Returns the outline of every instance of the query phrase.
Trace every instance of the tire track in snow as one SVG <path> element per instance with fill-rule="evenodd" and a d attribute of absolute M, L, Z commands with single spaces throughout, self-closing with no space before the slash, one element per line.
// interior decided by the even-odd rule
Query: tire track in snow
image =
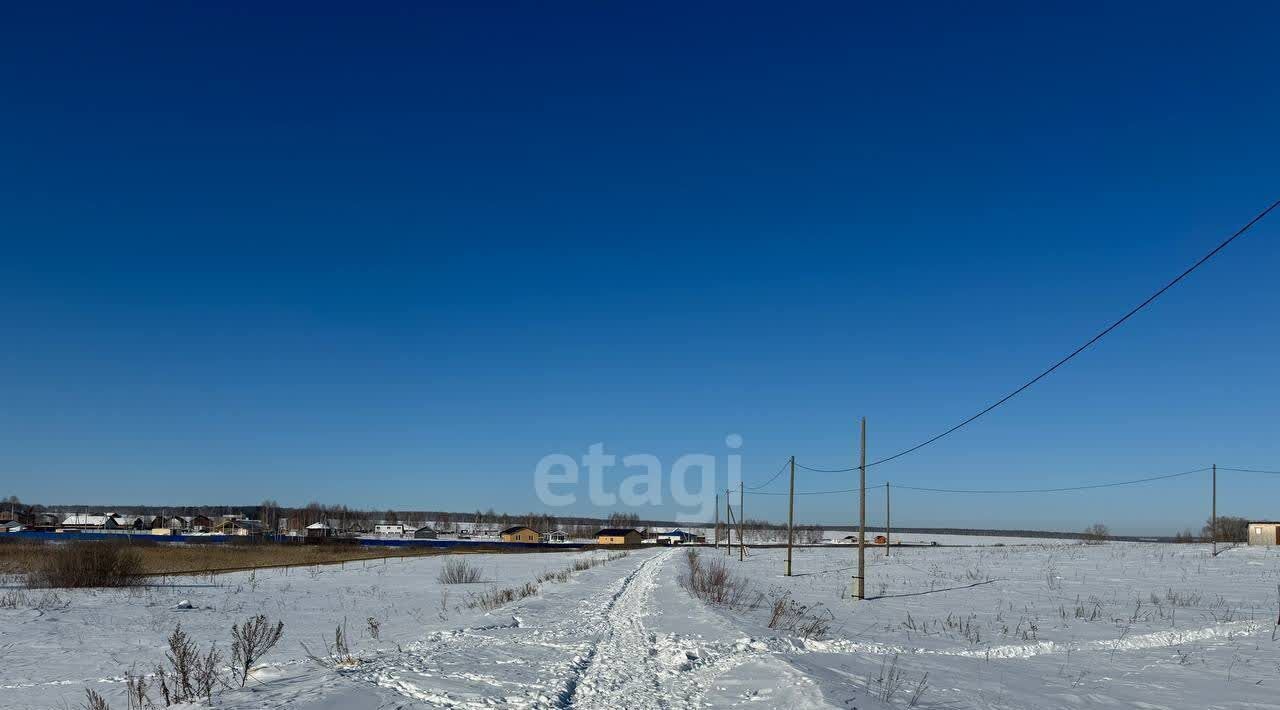
<path fill-rule="evenodd" d="M 526 609 L 511 623 L 438 632 L 398 653 L 372 659 L 347 676 L 389 689 L 405 697 L 438 707 L 469 708 L 503 706 L 559 710 L 570 708 L 665 708 L 652 651 L 652 639 L 641 620 L 658 572 L 672 553 L 665 551 L 648 557 L 626 576 L 583 598 L 547 594 L 538 608 Z"/>
<path fill-rule="evenodd" d="M 639 708 L 666 708 L 654 654 L 653 639 L 643 623 L 646 604 L 656 583 L 658 571 L 673 553 L 669 550 L 645 561 L 625 582 L 604 613 L 607 628 L 580 666 L 578 675 L 567 684 L 562 704 L 564 708 L 616 707 Z"/>

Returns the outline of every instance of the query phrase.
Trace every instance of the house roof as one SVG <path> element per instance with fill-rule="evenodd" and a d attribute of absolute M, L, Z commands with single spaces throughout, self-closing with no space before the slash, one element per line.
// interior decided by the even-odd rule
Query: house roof
<path fill-rule="evenodd" d="M 597 537 L 602 536 L 624 536 L 628 534 L 639 534 L 639 532 L 633 528 L 605 528 L 600 530 L 596 534 Z"/>
<path fill-rule="evenodd" d="M 328 529 L 331 527 L 323 522 L 317 522 L 307 526 L 306 529 L 313 529 L 317 530 L 322 529 Z"/>
<path fill-rule="evenodd" d="M 537 532 L 532 529 L 526 526 L 514 526 L 502 530 L 500 534 L 506 535 L 515 533 L 524 530 L 528 530 L 532 532 Z"/>
<path fill-rule="evenodd" d="M 109 516 L 101 515 L 72 514 L 66 517 L 62 522 L 63 525 L 105 526 Z"/>

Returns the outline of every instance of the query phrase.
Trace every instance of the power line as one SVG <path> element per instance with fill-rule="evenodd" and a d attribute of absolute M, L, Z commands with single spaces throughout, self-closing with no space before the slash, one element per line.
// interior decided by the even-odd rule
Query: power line
<path fill-rule="evenodd" d="M 1265 470 L 1241 468 L 1232 468 L 1218 467 L 1218 471 L 1240 472 L 1266 474 L 1280 475 L 1280 471 L 1272 470 Z"/>
<path fill-rule="evenodd" d="M 1280 204 L 1280 200 L 1276 200 L 1250 220 L 1250 221 L 1149 297 L 1066 356 L 1013 391 L 956 425 L 924 441 L 892 455 L 867 464 L 869 467 L 888 462 L 916 451 L 937 441 L 962 428 L 995 409 L 1035 384 L 1071 360 L 1124 323 L 1194 271 L 1263 219 Z"/>
<path fill-rule="evenodd" d="M 763 488 L 767 486 L 779 477 L 786 469 L 791 460 L 789 458 L 773 476 L 763 483 L 758 485 L 747 487 L 748 490 Z"/>
<path fill-rule="evenodd" d="M 1012 494 L 1064 492 L 1133 485 L 1142 483 L 1175 478 L 1208 471 L 1210 467 L 1205 467 L 1194 470 L 1116 482 L 1064 487 L 1024 489 L 953 489 L 922 487 L 899 484 L 894 484 L 894 488 L 899 488 L 918 491 L 946 493 L 969 494 Z"/>
<path fill-rule="evenodd" d="M 823 495 L 858 492 L 861 489 L 855 488 L 821 491 L 794 492 L 796 496 L 805 495 Z M 788 492 L 749 492 L 747 494 L 756 495 L 787 496 Z M 883 487 L 887 484 L 881 483 L 870 486 L 867 486 L 867 490 L 871 490 Z"/>
<path fill-rule="evenodd" d="M 837 473 L 850 472 L 858 469 L 856 467 L 845 468 L 839 469 L 831 469 L 810 467 L 797 462 L 795 466 L 810 471 L 824 473 Z"/>

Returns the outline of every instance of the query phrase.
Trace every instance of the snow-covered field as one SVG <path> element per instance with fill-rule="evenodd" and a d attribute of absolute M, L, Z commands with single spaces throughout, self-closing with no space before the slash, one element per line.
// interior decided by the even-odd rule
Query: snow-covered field
<path fill-rule="evenodd" d="M 699 707 L 908 707 L 962 708 L 1142 707 L 1147 708 L 1272 708 L 1280 695 L 1280 641 L 1271 640 L 1277 614 L 1280 552 L 1238 547 L 1212 559 L 1206 546 L 1121 543 L 1091 546 L 1057 542 L 1023 546 L 958 548 L 926 547 L 869 551 L 868 601 L 848 599 L 855 550 L 846 546 L 796 550 L 793 578 L 782 577 L 785 549 L 749 549 L 746 562 L 703 547 L 701 560 L 720 559 L 749 583 L 756 608 L 708 607 L 677 582 L 686 567 L 684 549 L 649 549 L 542 584 L 536 595 L 487 611 L 466 604 L 491 588 L 516 586 L 600 552 L 465 556 L 484 571 L 481 584 L 443 585 L 436 579 L 448 556 L 360 563 L 306 570 L 273 570 L 167 582 L 139 590 L 57 592 L 57 600 L 29 590 L 19 608 L 0 608 L 0 706 L 7 708 L 79 707 L 87 687 L 100 692 L 117 708 L 126 708 L 122 676 L 132 665 L 144 671 L 163 658 L 163 640 L 178 621 L 203 646 L 215 641 L 226 650 L 232 623 L 262 612 L 285 623 L 284 638 L 246 688 L 215 695 L 214 706 L 231 708 L 560 707 L 622 708 Z M 773 602 L 785 596 L 827 627 L 820 637 L 768 627 Z M 345 619 L 356 661 L 333 669 L 308 660 L 302 642 L 316 652 Z"/>

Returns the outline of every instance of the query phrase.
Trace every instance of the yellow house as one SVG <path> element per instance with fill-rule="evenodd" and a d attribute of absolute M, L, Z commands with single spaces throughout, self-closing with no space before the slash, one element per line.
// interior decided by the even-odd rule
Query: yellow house
<path fill-rule="evenodd" d="M 641 533 L 636 530 L 628 528 L 606 528 L 599 531 L 596 535 L 597 543 L 601 545 L 636 545 L 641 544 L 642 538 Z"/>
<path fill-rule="evenodd" d="M 505 529 L 501 533 L 501 541 L 508 542 L 535 543 L 541 542 L 541 537 L 538 532 L 530 528 L 523 526 L 516 526 Z"/>

